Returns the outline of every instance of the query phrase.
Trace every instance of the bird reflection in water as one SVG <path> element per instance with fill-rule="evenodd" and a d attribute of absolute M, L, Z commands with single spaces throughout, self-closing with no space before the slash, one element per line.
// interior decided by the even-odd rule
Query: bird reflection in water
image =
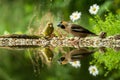
<path fill-rule="evenodd" d="M 66 64 L 70 62 L 77 61 L 90 55 L 96 52 L 96 50 L 94 49 L 82 48 L 78 48 L 80 49 L 74 49 L 67 53 L 66 53 L 58 60 L 60 64 Z"/>

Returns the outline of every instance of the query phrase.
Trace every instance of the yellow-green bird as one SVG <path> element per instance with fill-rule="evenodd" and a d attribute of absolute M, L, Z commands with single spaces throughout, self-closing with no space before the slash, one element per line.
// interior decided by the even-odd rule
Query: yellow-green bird
<path fill-rule="evenodd" d="M 53 23 L 49 22 L 48 22 L 46 26 L 43 30 L 42 35 L 43 33 L 44 37 L 50 37 L 54 30 Z"/>
<path fill-rule="evenodd" d="M 54 55 L 52 51 L 49 47 L 46 47 L 41 50 L 41 51 L 43 55 L 47 62 L 51 62 L 54 56 Z"/>

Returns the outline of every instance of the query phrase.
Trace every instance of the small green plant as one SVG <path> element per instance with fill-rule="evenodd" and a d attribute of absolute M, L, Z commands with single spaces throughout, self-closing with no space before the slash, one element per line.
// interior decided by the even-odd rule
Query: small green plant
<path fill-rule="evenodd" d="M 99 33 L 99 32 L 103 31 L 107 33 L 107 37 L 108 36 L 114 35 L 119 33 L 120 29 L 120 15 L 113 15 L 113 14 L 109 12 L 108 15 L 103 16 L 106 18 L 103 19 L 99 17 L 101 16 L 94 16 L 96 17 L 93 19 L 94 18 L 90 19 L 90 24 L 93 28 L 93 30 L 95 33 Z"/>
<path fill-rule="evenodd" d="M 115 15 L 111 13 L 107 13 L 109 14 L 107 16 L 106 14 L 104 20 L 98 16 L 95 16 L 95 18 L 90 19 L 90 23 L 92 23 L 89 25 L 93 26 L 93 30 L 95 33 L 99 33 L 99 32 L 103 31 L 107 33 L 107 37 L 108 36 L 119 34 L 120 28 L 120 15 Z M 103 71 L 107 71 L 102 74 L 106 73 L 105 74 L 106 77 L 108 73 L 114 70 L 120 70 L 120 63 L 119 65 L 120 61 L 120 52 L 116 52 L 115 50 L 109 48 L 108 47 L 107 52 L 103 53 L 97 52 L 93 55 L 94 59 L 93 58 L 92 65 L 93 63 L 100 67 L 102 67 L 106 70 Z M 102 65 L 104 66 L 101 66 Z"/>

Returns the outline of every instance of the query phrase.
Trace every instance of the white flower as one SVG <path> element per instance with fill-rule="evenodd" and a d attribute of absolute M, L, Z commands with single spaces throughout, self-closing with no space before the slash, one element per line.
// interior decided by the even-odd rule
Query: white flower
<path fill-rule="evenodd" d="M 74 23 L 74 21 L 79 19 L 81 16 L 81 12 L 75 11 L 77 12 L 73 12 L 71 16 L 70 14 L 70 18 Z"/>
<path fill-rule="evenodd" d="M 73 67 L 77 68 L 81 66 L 80 61 L 71 61 L 73 62 L 69 62 Z"/>
<path fill-rule="evenodd" d="M 89 70 L 90 74 L 92 74 L 94 76 L 98 75 L 99 72 L 96 66 L 90 66 L 88 70 Z"/>
<path fill-rule="evenodd" d="M 92 4 L 94 5 L 90 6 L 89 12 L 92 14 L 95 14 L 93 15 L 97 14 L 98 10 L 99 10 L 99 6 L 96 4 Z"/>

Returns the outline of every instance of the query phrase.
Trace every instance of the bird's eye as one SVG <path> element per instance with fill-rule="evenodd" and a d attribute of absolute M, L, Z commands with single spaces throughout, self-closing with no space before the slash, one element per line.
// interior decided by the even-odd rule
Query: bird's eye
<path fill-rule="evenodd" d="M 63 25 L 60 26 L 62 27 L 60 28 L 65 29 L 65 26 Z"/>
<path fill-rule="evenodd" d="M 60 60 L 63 61 L 65 60 L 65 57 L 61 57 Z"/>

